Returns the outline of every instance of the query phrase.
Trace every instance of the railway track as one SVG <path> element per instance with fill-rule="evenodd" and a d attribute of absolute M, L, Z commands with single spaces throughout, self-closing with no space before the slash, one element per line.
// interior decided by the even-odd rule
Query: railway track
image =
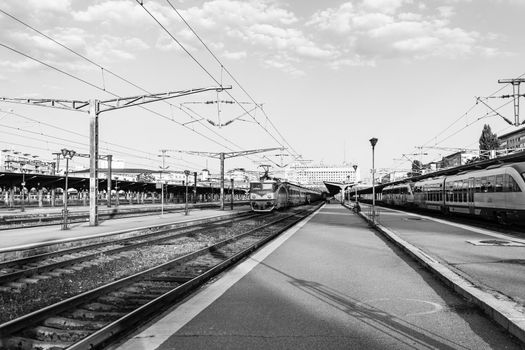
<path fill-rule="evenodd" d="M 63 220 L 62 213 L 54 212 L 56 213 L 27 214 L 21 215 L 7 215 L 0 217 L 0 230 L 19 228 L 34 227 L 61 224 Z M 150 215 L 156 215 L 161 211 L 160 206 L 155 206 L 151 207 L 129 208 L 122 209 L 118 208 L 108 209 L 101 208 L 98 215 L 100 220 Z M 74 223 L 89 221 L 89 211 L 70 211 L 68 217 L 68 223 Z M 196 204 L 190 204 L 190 210 L 217 208 L 217 203 L 198 203 Z M 185 211 L 184 205 L 175 207 L 166 206 L 164 210 L 165 213 Z M 244 205 L 249 204 L 249 201 L 238 201 L 234 205 Z"/>
<path fill-rule="evenodd" d="M 179 253 L 176 257 L 166 255 L 166 259 L 132 274 L 115 278 L 110 281 L 6 322 L 0 325 L 0 349 L 87 349 L 100 348 L 120 334 L 137 325 L 183 296 L 213 276 L 222 271 L 314 211 L 317 206 L 310 206 L 303 210 L 267 216 L 273 218 L 264 222 L 260 216 L 250 224 L 231 225 L 232 230 L 227 235 L 216 232 L 220 224 L 216 224 L 212 231 L 208 228 L 196 228 L 194 232 L 184 232 L 186 242 L 166 239 L 157 237 L 155 243 L 141 245 L 152 249 L 146 254 L 152 254 L 159 246 L 176 247 Z M 68 278 L 82 271 L 68 268 L 72 271 Z M 117 256 L 130 254 L 122 250 L 113 255 Z"/>

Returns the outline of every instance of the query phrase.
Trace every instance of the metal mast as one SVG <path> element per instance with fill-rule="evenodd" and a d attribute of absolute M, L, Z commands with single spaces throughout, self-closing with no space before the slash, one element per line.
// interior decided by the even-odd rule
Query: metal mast
<path fill-rule="evenodd" d="M 500 79 L 499 78 L 498 83 L 512 84 L 513 88 L 513 95 L 512 95 L 514 102 L 514 115 L 515 119 L 514 123 L 515 127 L 520 125 L 519 110 L 520 85 L 523 82 L 525 82 L 525 78 L 515 78 L 513 79 Z"/>
<path fill-rule="evenodd" d="M 61 109 L 73 111 L 87 112 L 90 116 L 90 216 L 89 218 L 90 226 L 98 226 L 98 160 L 99 140 L 98 142 L 99 131 L 98 120 L 99 114 L 104 112 L 156 102 L 173 98 L 185 96 L 212 90 L 219 91 L 232 88 L 229 86 L 215 87 L 200 88 L 160 93 L 150 94 L 127 97 L 120 97 L 102 101 L 97 99 L 93 99 L 88 101 L 74 100 L 46 99 L 16 98 L 0 97 L 0 102 L 6 102 Z"/>
<path fill-rule="evenodd" d="M 249 155 L 259 153 L 276 150 L 283 150 L 283 148 L 267 148 L 265 149 L 261 149 L 249 150 L 233 152 L 203 152 L 197 151 L 175 150 L 163 150 L 166 151 L 177 152 L 181 153 L 219 159 L 220 161 L 220 209 L 224 211 L 224 163 L 225 159 L 230 158 Z"/>

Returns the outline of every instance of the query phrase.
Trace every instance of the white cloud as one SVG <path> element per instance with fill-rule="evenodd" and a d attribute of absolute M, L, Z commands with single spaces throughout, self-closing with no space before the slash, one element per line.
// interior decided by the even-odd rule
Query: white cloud
<path fill-rule="evenodd" d="M 117 24 L 122 24 L 131 26 L 135 26 L 146 19 L 146 13 L 135 1 L 116 0 L 111 1 L 106 1 L 90 6 L 85 11 L 73 11 L 71 14 L 74 20 L 82 22 L 91 22 Z"/>
<path fill-rule="evenodd" d="M 338 7 L 325 9 L 314 13 L 306 25 L 320 30 L 320 36 L 328 40 L 341 54 L 336 61 L 351 65 L 368 61 L 373 64 L 376 60 L 384 58 L 404 57 L 408 59 L 420 59 L 432 56 L 451 58 L 474 54 L 476 52 L 480 54 L 488 53 L 492 54 L 493 50 L 488 50 L 483 46 L 482 41 L 491 40 L 489 36 L 482 38 L 477 32 L 451 26 L 451 19 L 455 14 L 455 8 L 451 6 L 438 6 L 432 10 L 410 0 L 363 0 L 362 2 L 344 3 Z"/>
<path fill-rule="evenodd" d="M 23 59 L 25 60 L 10 61 L 8 60 L 0 61 L 0 67 L 1 67 L 6 70 L 11 71 L 16 71 L 14 72 L 25 70 L 33 69 L 41 67 L 41 66 L 38 62 L 28 59 Z"/>
<path fill-rule="evenodd" d="M 396 12 L 400 7 L 406 3 L 410 3 L 410 0 L 363 0 L 362 4 L 364 8 L 374 11 L 391 14 Z"/>
<path fill-rule="evenodd" d="M 27 0 L 28 4 L 33 10 L 42 11 L 48 11 L 63 12 L 65 13 L 71 11 L 71 0 Z"/>
<path fill-rule="evenodd" d="M 246 58 L 247 56 L 247 52 L 245 51 L 241 51 L 233 52 L 225 51 L 222 55 L 222 57 L 233 60 L 241 60 Z"/>

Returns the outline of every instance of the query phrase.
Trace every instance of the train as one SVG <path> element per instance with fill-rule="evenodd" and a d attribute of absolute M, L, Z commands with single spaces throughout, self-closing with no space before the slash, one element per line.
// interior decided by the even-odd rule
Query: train
<path fill-rule="evenodd" d="M 389 185 L 382 189 L 379 202 L 394 207 L 422 209 L 429 211 L 437 211 L 450 215 L 465 215 L 487 219 L 495 220 L 503 224 L 514 223 L 525 224 L 525 162 L 492 165 L 482 170 L 473 170 L 465 171 L 452 175 L 429 178 L 413 182 L 406 182 Z"/>
<path fill-rule="evenodd" d="M 312 203 L 326 198 L 326 193 L 318 190 L 306 188 L 295 184 L 277 179 L 263 179 L 263 180 L 251 182 L 249 195 L 251 210 L 257 212 L 270 212 L 274 210 L 282 209 L 290 207 Z"/>

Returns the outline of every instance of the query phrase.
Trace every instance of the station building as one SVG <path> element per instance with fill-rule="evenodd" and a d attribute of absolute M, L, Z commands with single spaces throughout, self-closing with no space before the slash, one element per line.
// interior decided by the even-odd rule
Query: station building
<path fill-rule="evenodd" d="M 287 172 L 287 178 L 291 181 L 306 186 L 324 188 L 324 182 L 329 182 L 352 183 L 360 181 L 360 167 L 354 170 L 353 165 L 345 163 L 341 165 L 307 164 L 295 164 L 290 166 Z"/>
<path fill-rule="evenodd" d="M 499 136 L 498 139 L 500 142 L 500 149 L 525 149 L 525 128 L 520 128 L 522 129 L 515 130 L 506 134 Z"/>

